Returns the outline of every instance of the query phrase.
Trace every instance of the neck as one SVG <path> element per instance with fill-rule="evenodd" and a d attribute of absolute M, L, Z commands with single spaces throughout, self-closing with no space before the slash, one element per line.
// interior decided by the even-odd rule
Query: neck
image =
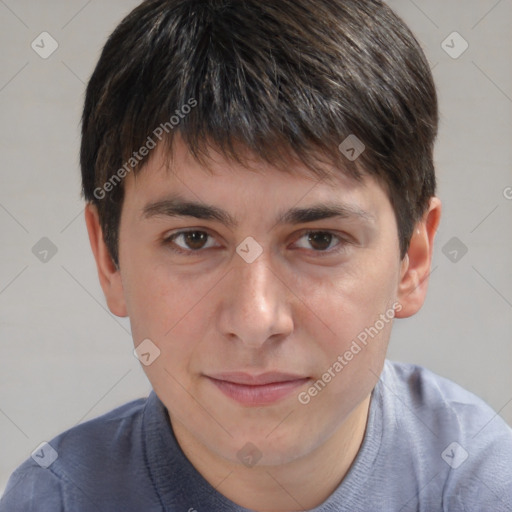
<path fill-rule="evenodd" d="M 175 436 L 182 450 L 190 462 L 209 484 L 226 497 L 240 506 L 260 512 L 292 512 L 298 510 L 310 510 L 320 505 L 333 493 L 348 472 L 360 448 L 365 433 L 370 401 L 370 395 L 354 409 L 340 427 L 321 445 L 307 455 L 283 465 L 246 467 L 221 457 L 199 442 L 179 420 L 172 418 L 171 422 Z"/>

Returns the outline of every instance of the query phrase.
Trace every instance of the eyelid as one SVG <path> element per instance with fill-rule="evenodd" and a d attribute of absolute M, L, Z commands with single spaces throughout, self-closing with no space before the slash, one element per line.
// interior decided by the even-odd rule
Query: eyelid
<path fill-rule="evenodd" d="M 173 244 L 173 240 L 180 236 L 180 235 L 185 234 L 192 232 L 198 232 L 205 233 L 208 237 L 212 239 L 218 238 L 212 234 L 207 228 L 187 228 L 175 231 L 165 235 L 162 241 L 163 245 L 169 245 Z M 200 249 L 195 251 L 191 250 L 187 250 L 182 248 L 178 246 L 178 249 L 171 248 L 175 253 L 190 254 L 198 254 L 205 251 L 207 249 Z M 211 250 L 211 247 L 207 248 Z"/>
<path fill-rule="evenodd" d="M 302 249 L 322 257 L 338 253 L 344 250 L 344 246 L 355 243 L 352 237 L 347 234 L 335 230 L 316 228 L 318 229 L 304 228 L 303 230 L 299 230 L 298 237 L 296 233 L 296 239 L 299 240 L 305 235 L 311 233 L 326 233 L 331 235 L 340 242 L 335 247 L 328 250 L 320 251 Z M 173 244 L 173 240 L 183 234 L 194 232 L 206 233 L 209 238 L 217 238 L 206 228 L 187 228 L 172 232 L 164 237 L 162 241 L 164 245 L 169 245 Z M 214 247 L 208 247 L 207 249 L 189 250 L 177 246 L 177 248 L 171 248 L 172 251 L 179 254 L 190 255 L 198 254 Z"/>
<path fill-rule="evenodd" d="M 339 254 L 346 250 L 346 245 L 355 245 L 356 243 L 355 239 L 346 233 L 335 230 L 329 229 L 305 229 L 299 232 L 298 241 L 305 235 L 309 233 L 326 233 L 331 235 L 339 241 L 333 248 L 327 250 L 321 251 L 316 251 L 312 249 L 302 249 L 309 253 L 314 255 L 314 257 L 327 257 Z"/>

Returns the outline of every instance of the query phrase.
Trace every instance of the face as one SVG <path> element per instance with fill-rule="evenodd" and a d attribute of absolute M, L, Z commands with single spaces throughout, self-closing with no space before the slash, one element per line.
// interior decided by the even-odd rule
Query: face
<path fill-rule="evenodd" d="M 119 235 L 119 282 L 117 304 L 130 318 L 135 346 L 143 345 L 147 365 L 142 365 L 156 393 L 167 407 L 173 423 L 179 424 L 212 452 L 237 463 L 239 450 L 249 441 L 260 450 L 265 464 L 280 464 L 308 454 L 331 436 L 373 389 L 384 362 L 394 310 L 400 310 L 398 288 L 405 268 L 400 260 L 397 228 L 393 209 L 383 188 L 368 175 L 360 184 L 338 172 L 332 181 L 313 178 L 296 163 L 297 175 L 286 174 L 255 160 L 252 172 L 215 154 L 210 174 L 193 159 L 180 139 L 176 139 L 173 167 L 169 168 L 159 147 L 139 176 L 127 175 Z M 199 202 L 206 208 L 181 208 L 183 202 Z M 336 217 L 321 213 L 327 207 L 339 208 Z"/>

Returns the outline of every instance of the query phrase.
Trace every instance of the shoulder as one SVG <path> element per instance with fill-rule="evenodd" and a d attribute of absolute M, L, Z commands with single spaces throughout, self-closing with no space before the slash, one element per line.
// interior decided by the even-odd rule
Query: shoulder
<path fill-rule="evenodd" d="M 87 493 L 88 488 L 97 488 L 100 481 L 106 484 L 112 481 L 113 473 L 124 466 L 129 466 L 131 460 L 141 457 L 141 420 L 143 411 L 148 399 L 140 398 L 124 404 L 100 416 L 71 428 L 63 432 L 47 442 L 42 442 L 26 460 L 12 473 L 0 502 L 0 512 L 58 511 L 63 510 L 66 502 L 83 504 L 86 510 L 96 503 L 94 497 Z"/>
<path fill-rule="evenodd" d="M 500 432 L 507 436 L 512 435 L 512 429 L 486 402 L 476 395 L 449 379 L 441 376 L 424 367 L 415 364 L 398 362 L 386 360 L 381 377 L 383 384 L 382 389 L 397 394 L 404 405 L 411 408 L 420 413 L 424 412 L 432 419 L 444 419 L 440 425 L 432 425 L 442 431 L 442 427 L 447 423 L 458 430 L 468 430 L 476 434 L 479 427 L 483 427 L 482 432 L 487 428 L 495 434 Z M 486 420 L 492 420 L 487 426 Z M 448 418 L 452 422 L 446 422 Z"/>
<path fill-rule="evenodd" d="M 112 462 L 129 456 L 130 451 L 139 449 L 140 442 L 142 414 L 147 402 L 147 398 L 140 398 L 124 404 L 102 415 L 78 425 L 58 435 L 48 443 L 57 457 L 52 467 L 54 473 L 58 474 L 60 468 L 79 467 L 92 464 L 97 459 L 105 461 L 106 456 Z"/>
<path fill-rule="evenodd" d="M 453 510 L 480 510 L 491 505 L 495 511 L 512 510 L 512 429 L 495 410 L 479 397 L 454 382 L 418 365 L 394 362 L 386 360 L 382 374 L 380 388 L 388 415 L 388 426 L 393 425 L 402 440 L 407 440 L 409 445 L 415 444 L 410 452 L 423 463 L 422 471 L 433 475 L 438 471 L 438 478 L 443 478 L 442 491 Z"/>

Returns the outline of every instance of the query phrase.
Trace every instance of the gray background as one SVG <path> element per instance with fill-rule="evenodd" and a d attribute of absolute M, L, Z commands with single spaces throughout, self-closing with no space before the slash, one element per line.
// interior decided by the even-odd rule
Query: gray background
<path fill-rule="evenodd" d="M 134 358 L 128 319 L 115 318 L 108 312 L 97 277 L 83 218 L 78 165 L 79 125 L 84 89 L 106 38 L 125 14 L 138 4 L 138 0 L 52 0 L 0 0 L 0 43 L 2 47 L 0 72 L 1 146 L 0 229 L 1 235 L 0 266 L 0 493 L 9 475 L 42 441 L 47 441 L 64 430 L 108 411 L 126 401 L 146 395 L 151 390 L 138 361 Z M 412 318 L 395 322 L 389 358 L 421 364 L 469 389 L 487 401 L 507 421 L 512 425 L 512 264 L 512 175 L 511 171 L 512 133 L 512 31 L 512 0 L 431 0 L 427 1 L 393 0 L 388 3 L 405 19 L 422 44 L 433 69 L 439 94 L 441 118 L 436 154 L 439 194 L 445 208 L 437 236 L 428 298 L 422 310 Z M 42 59 L 30 46 L 42 31 L 48 31 L 60 46 L 48 59 Z M 470 45 L 457 59 L 449 56 L 442 47 L 443 41 L 456 30 Z M 57 253 L 43 262 L 31 250 L 45 236 L 57 247 Z M 447 38 L 453 54 L 462 48 L 460 40 Z M 468 251 L 462 255 L 462 243 Z"/>

